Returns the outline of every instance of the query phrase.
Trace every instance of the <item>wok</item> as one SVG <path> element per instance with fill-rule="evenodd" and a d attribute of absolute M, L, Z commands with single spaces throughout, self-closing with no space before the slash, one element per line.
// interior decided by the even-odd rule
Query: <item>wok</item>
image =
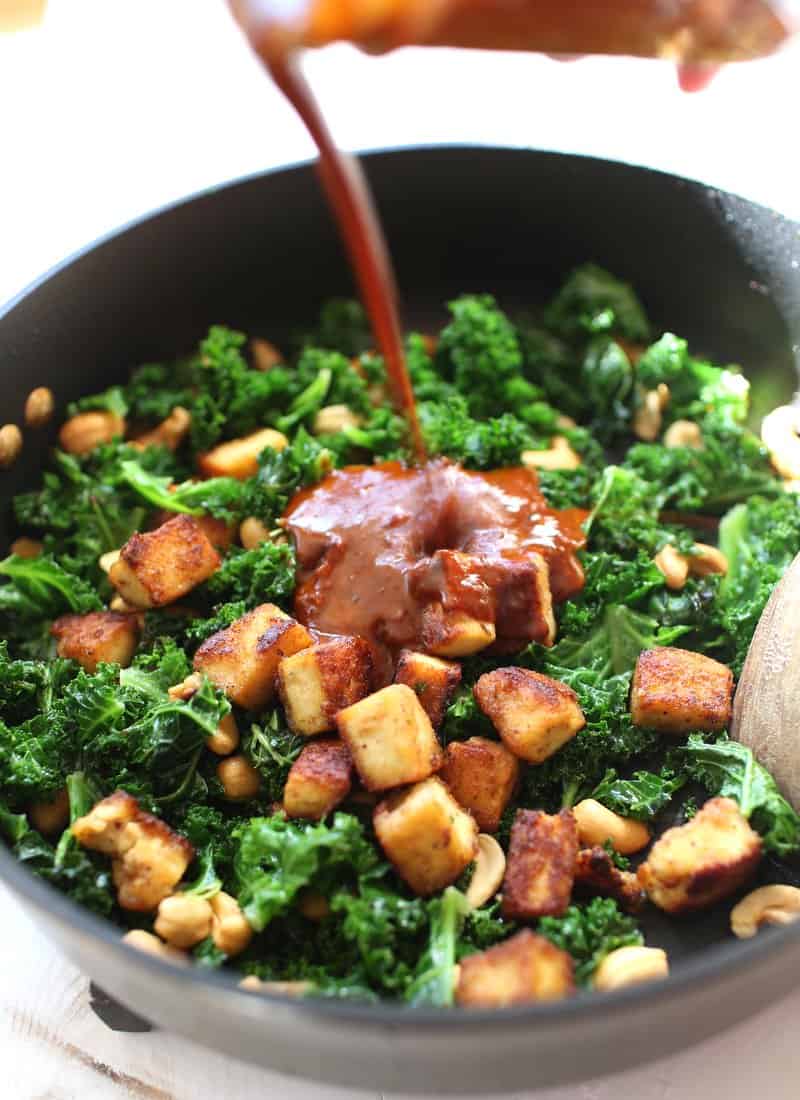
<path fill-rule="evenodd" d="M 491 148 L 439 147 L 380 152 L 364 158 L 397 266 L 408 319 L 418 325 L 436 322 L 448 297 L 463 291 L 491 291 L 510 309 L 540 301 L 576 263 L 592 259 L 635 284 L 656 326 L 669 327 L 717 360 L 739 362 L 756 380 L 756 392 L 767 405 L 787 400 L 796 383 L 794 354 L 800 353 L 800 226 L 748 201 L 683 179 L 627 165 L 569 155 Z M 31 916 L 79 967 L 119 1001 L 148 1019 L 215 1049 L 285 1072 L 334 1084 L 378 1090 L 479 1093 L 544 1086 L 607 1074 L 691 1045 L 761 1009 L 794 986 L 800 963 L 800 924 L 764 932 L 747 944 L 726 940 L 726 909 L 681 921 L 652 919 L 646 932 L 670 951 L 674 975 L 666 982 L 552 1004 L 488 1012 L 441 1011 L 264 996 L 240 991 L 230 975 L 171 967 L 120 943 L 119 931 L 80 908 L 33 876 L 0 845 L 0 876 Z M 148 217 L 91 246 L 43 277 L 0 313 L 0 368 L 5 396 L 3 419 L 20 421 L 25 396 L 36 384 L 52 387 L 61 413 L 68 401 L 122 379 L 133 365 L 188 350 L 217 321 L 281 342 L 312 319 L 322 299 L 353 292 L 348 270 L 311 166 L 301 165 L 220 187 Z M 14 535 L 7 506 L 12 494 L 34 483 L 54 442 L 55 424 L 49 433 L 27 433 L 22 458 L 2 479 L 4 542 Z"/>

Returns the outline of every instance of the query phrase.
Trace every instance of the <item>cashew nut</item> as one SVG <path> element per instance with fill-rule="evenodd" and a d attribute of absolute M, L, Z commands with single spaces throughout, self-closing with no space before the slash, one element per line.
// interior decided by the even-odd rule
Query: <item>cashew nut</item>
<path fill-rule="evenodd" d="M 199 690 L 202 685 L 202 676 L 198 673 L 192 673 L 180 683 L 169 687 L 167 691 L 168 696 L 172 699 L 186 701 Z"/>
<path fill-rule="evenodd" d="M 640 946 L 626 946 L 611 952 L 602 960 L 595 973 L 593 980 L 594 988 L 601 991 L 609 991 L 638 983 L 667 977 L 669 973 L 668 957 L 663 949 Z"/>
<path fill-rule="evenodd" d="M 265 524 L 254 516 L 251 516 L 244 519 L 241 524 L 239 530 L 239 538 L 244 548 L 248 550 L 252 549 L 264 542 L 270 541 L 270 533 Z"/>
<path fill-rule="evenodd" d="M 233 713 L 228 713 L 220 722 L 214 734 L 208 736 L 205 741 L 206 747 L 216 755 L 227 756 L 235 751 L 239 744 L 240 737 L 238 728 Z"/>
<path fill-rule="evenodd" d="M 663 436 L 663 445 L 669 449 L 684 447 L 695 449 L 702 449 L 703 445 L 701 428 L 694 421 L 680 419 L 673 422 L 666 430 Z"/>
<path fill-rule="evenodd" d="M 244 800 L 254 797 L 258 792 L 260 785 L 260 775 L 244 755 L 239 754 L 223 760 L 217 767 L 216 771 L 227 798 L 233 800 Z"/>
<path fill-rule="evenodd" d="M 173 963 L 184 964 L 188 963 L 188 957 L 184 951 L 164 943 L 156 936 L 142 929 L 135 929 L 127 932 L 122 938 L 122 942 L 146 953 Z"/>
<path fill-rule="evenodd" d="M 117 592 L 112 598 L 109 604 L 109 609 L 114 612 L 128 614 L 137 614 L 143 625 L 144 621 L 144 614 L 140 609 L 129 603 Z"/>
<path fill-rule="evenodd" d="M 8 468 L 17 460 L 22 448 L 22 434 L 17 424 L 5 424 L 0 429 L 0 468 Z"/>
<path fill-rule="evenodd" d="M 259 338 L 255 338 L 250 341 L 250 349 L 254 368 L 259 371 L 266 372 L 283 362 L 283 358 L 279 350 L 270 342 L 264 339 Z"/>
<path fill-rule="evenodd" d="M 575 452 L 565 437 L 560 435 L 553 437 L 550 448 L 546 450 L 530 450 L 522 452 L 521 457 L 522 464 L 529 469 L 570 470 L 579 468 L 582 463 L 580 456 Z"/>
<path fill-rule="evenodd" d="M 104 553 L 98 560 L 98 564 L 101 570 L 107 574 L 108 574 L 115 563 L 120 559 L 121 553 L 122 552 L 118 549 Z"/>
<path fill-rule="evenodd" d="M 40 556 L 44 548 L 42 542 L 23 536 L 13 541 L 10 548 L 12 554 L 22 558 L 31 559 Z"/>
<path fill-rule="evenodd" d="M 665 577 L 667 587 L 674 590 L 680 590 L 685 586 L 689 572 L 689 561 L 687 557 L 679 553 L 675 547 L 667 543 L 653 558 L 653 563 Z"/>
<path fill-rule="evenodd" d="M 154 925 L 155 932 L 167 943 L 176 948 L 190 948 L 201 942 L 210 934 L 212 921 L 212 907 L 206 899 L 188 893 L 177 893 L 163 899 L 158 906 L 158 912 Z"/>
<path fill-rule="evenodd" d="M 694 576 L 705 576 L 714 574 L 721 575 L 727 574 L 729 566 L 727 558 L 723 552 L 717 548 L 703 543 L 695 543 L 693 549 L 695 553 L 687 559 L 690 573 Z"/>
<path fill-rule="evenodd" d="M 739 938 L 752 938 L 763 924 L 780 925 L 787 924 L 800 918 L 800 889 L 787 885 L 770 885 L 753 890 L 733 908 L 730 915 L 732 932 Z"/>
<path fill-rule="evenodd" d="M 140 435 L 131 441 L 131 445 L 141 450 L 151 445 L 162 445 L 172 451 L 177 450 L 191 428 L 191 414 L 187 409 L 181 406 L 175 406 L 164 420 L 154 428 Z"/>
<path fill-rule="evenodd" d="M 610 840 L 617 852 L 627 855 L 640 851 L 648 845 L 651 839 L 650 831 L 643 823 L 618 815 L 594 799 L 589 798 L 582 801 L 573 807 L 573 813 L 576 820 L 580 843 L 585 846 L 592 847 L 603 844 Z"/>
<path fill-rule="evenodd" d="M 466 898 L 472 908 L 479 908 L 492 898 L 497 892 L 503 880 L 506 867 L 506 857 L 500 845 L 493 836 L 481 833 L 478 837 L 478 848 L 473 875 L 466 892 Z"/>
<path fill-rule="evenodd" d="M 51 419 L 55 406 L 54 395 L 48 387 L 37 387 L 30 392 L 25 402 L 24 416 L 26 425 L 34 428 L 43 426 Z"/>
<path fill-rule="evenodd" d="M 332 434 L 351 428 L 355 428 L 361 425 L 361 420 L 345 403 L 323 407 L 317 412 L 313 424 L 313 431 L 315 435 Z"/>
<path fill-rule="evenodd" d="M 800 479 L 800 407 L 793 405 L 787 405 L 776 408 L 764 418 L 761 428 L 761 439 L 769 452 L 773 467 L 786 479 Z"/>
<path fill-rule="evenodd" d="M 101 444 L 111 442 L 115 437 L 124 435 L 125 423 L 123 418 L 111 411 L 89 411 L 72 417 L 63 424 L 59 433 L 59 441 L 62 449 L 71 454 L 83 455 L 88 453 Z"/>
<path fill-rule="evenodd" d="M 234 956 L 246 949 L 252 939 L 253 931 L 235 898 L 223 891 L 220 891 L 211 898 L 209 903 L 212 911 L 211 933 L 215 946 L 226 955 Z"/>
<path fill-rule="evenodd" d="M 657 438 L 661 429 L 662 419 L 662 413 L 669 400 L 669 389 L 661 382 L 656 389 L 640 392 L 640 402 L 633 416 L 633 427 L 635 435 L 641 440 L 651 442 Z"/>
<path fill-rule="evenodd" d="M 28 816 L 34 828 L 43 834 L 47 835 L 59 832 L 69 823 L 70 815 L 69 796 L 65 786 L 50 800 L 32 803 L 28 810 Z"/>

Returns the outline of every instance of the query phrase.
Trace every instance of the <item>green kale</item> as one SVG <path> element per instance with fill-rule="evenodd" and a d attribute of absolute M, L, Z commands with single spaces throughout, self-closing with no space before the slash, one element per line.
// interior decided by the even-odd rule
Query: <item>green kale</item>
<path fill-rule="evenodd" d="M 378 992 L 391 997 L 403 996 L 413 980 L 429 927 L 428 904 L 422 899 L 405 897 L 376 885 L 367 883 L 355 894 L 339 890 L 330 901 L 333 915 L 341 918 L 341 936 L 355 949 L 358 968 L 363 975 L 364 982 Z"/>
<path fill-rule="evenodd" d="M 239 886 L 238 900 L 251 926 L 260 932 L 275 918 L 288 912 L 301 888 L 313 885 L 325 892 L 376 867 L 379 862 L 376 850 L 367 839 L 357 818 L 337 812 L 331 824 L 288 821 L 281 816 L 254 818 L 234 831 L 239 844 L 235 859 L 235 871 Z"/>
<path fill-rule="evenodd" d="M 649 324 L 642 307 L 631 287 L 594 264 L 584 264 L 573 271 L 544 313 L 545 325 L 558 335 L 567 339 L 600 333 L 617 333 L 628 340 L 640 343 L 646 342 L 649 336 Z"/>
<path fill-rule="evenodd" d="M 242 743 L 242 750 L 261 776 L 263 797 L 269 802 L 276 803 L 281 802 L 286 781 L 292 765 L 299 755 L 306 742 L 304 738 L 291 732 L 283 719 L 282 712 L 276 709 L 264 719 L 261 725 L 252 724 Z"/>
<path fill-rule="evenodd" d="M 295 586 L 295 557 L 293 548 L 287 543 L 262 542 L 249 551 L 233 547 L 220 567 L 209 579 L 205 590 L 220 603 L 243 602 L 247 611 L 264 602 L 286 603 L 292 596 Z"/>
<path fill-rule="evenodd" d="M 248 608 L 244 600 L 219 604 L 208 618 L 193 618 L 181 624 L 181 630 L 187 645 L 192 646 L 197 646 L 219 631 L 226 628 L 246 613 Z"/>
<path fill-rule="evenodd" d="M 593 898 L 586 906 L 571 905 L 563 916 L 540 918 L 537 931 L 555 945 L 571 955 L 575 963 L 575 978 L 578 985 L 588 987 L 597 968 L 606 956 L 613 951 L 625 946 L 637 946 L 645 942 L 633 918 L 622 913 L 613 898 Z"/>
<path fill-rule="evenodd" d="M 430 928 L 428 944 L 420 956 L 414 978 L 403 994 L 411 1005 L 423 1005 L 452 1006 L 454 993 L 454 967 L 456 962 L 458 942 L 465 919 L 470 911 L 470 905 L 465 895 L 451 885 L 438 897 L 428 903 Z"/>
<path fill-rule="evenodd" d="M 614 769 L 610 769 L 591 793 L 591 797 L 621 816 L 641 821 L 652 820 L 669 804 L 674 794 L 685 785 L 687 778 L 685 773 L 676 771 L 666 764 L 659 773 L 640 770 L 628 778 L 619 777 Z"/>
<path fill-rule="evenodd" d="M 12 555 L 0 562 L 0 575 L 9 578 L 5 584 L 0 585 L 0 616 L 10 624 L 11 630 L 16 632 L 29 625 L 52 619 L 65 612 L 82 613 L 102 609 L 102 603 L 93 588 L 79 577 L 65 570 L 50 556 L 44 555 L 34 558 L 24 558 Z"/>
<path fill-rule="evenodd" d="M 493 416 L 507 407 L 503 399 L 505 384 L 518 376 L 522 365 L 522 353 L 515 328 L 490 295 L 467 295 L 450 302 L 448 306 L 453 318 L 441 332 L 436 352 L 436 363 L 446 379 L 450 379 L 467 402 L 470 415 L 478 417 Z"/>
<path fill-rule="evenodd" d="M 664 526 L 659 519 L 659 501 L 650 484 L 632 470 L 613 465 L 606 468 L 593 489 L 593 509 L 584 526 L 590 550 L 628 556 L 643 553 L 651 557 L 669 541 L 681 552 L 691 553 L 694 541 L 690 534 L 677 528 Z"/>
<path fill-rule="evenodd" d="M 67 408 L 67 414 L 69 418 L 81 412 L 89 410 L 101 410 L 111 412 L 124 419 L 128 412 L 128 404 L 124 390 L 120 386 L 114 385 L 103 392 L 81 398 L 77 401 L 70 403 Z"/>
<path fill-rule="evenodd" d="M 548 401 L 572 417 L 582 419 L 591 413 L 585 393 L 579 383 L 581 368 L 580 357 L 571 346 L 537 324 L 522 319 L 517 329 L 522 351 L 525 377 L 539 386 Z"/>
<path fill-rule="evenodd" d="M 529 428 L 510 413 L 486 420 L 476 420 L 470 415 L 465 397 L 458 396 L 441 403 L 423 402 L 418 407 L 419 419 L 427 448 L 430 454 L 442 454 L 459 462 L 467 468 L 488 469 L 519 464 L 521 451 L 537 446 L 538 441 Z"/>
<path fill-rule="evenodd" d="M 125 460 L 120 463 L 120 482 L 126 484 L 152 506 L 171 512 L 200 516 L 207 514 L 229 522 L 242 518 L 247 489 L 246 484 L 233 478 L 221 477 L 198 481 L 191 480 L 175 485 L 169 476 L 162 477 L 146 470 L 136 460 Z"/>
<path fill-rule="evenodd" d="M 306 344 L 328 349 L 333 349 L 348 357 L 355 357 L 368 350 L 374 344 L 369 322 L 364 309 L 360 302 L 350 299 L 334 298 L 329 300 L 322 306 L 317 327 L 305 340 Z"/>
<path fill-rule="evenodd" d="M 331 452 L 306 432 L 304 428 L 299 428 L 288 447 L 279 451 L 268 449 L 260 456 L 258 474 L 247 481 L 246 512 L 262 520 L 267 526 L 271 526 L 283 513 L 292 497 L 301 489 L 317 483 L 333 469 L 334 457 Z"/>
<path fill-rule="evenodd" d="M 698 781 L 713 795 L 733 798 L 738 804 L 741 812 L 761 835 L 766 850 L 780 857 L 785 857 L 800 850 L 800 817 L 780 793 L 772 776 L 755 758 L 749 748 L 722 735 L 715 742 L 708 741 L 700 734 L 691 734 L 683 751 L 689 776 Z"/>
<path fill-rule="evenodd" d="M 627 352 L 610 337 L 601 335 L 592 338 L 584 354 L 579 384 L 587 399 L 590 412 L 590 426 L 596 437 L 604 443 L 608 444 L 628 431 L 631 417 L 634 385 L 634 373 Z"/>

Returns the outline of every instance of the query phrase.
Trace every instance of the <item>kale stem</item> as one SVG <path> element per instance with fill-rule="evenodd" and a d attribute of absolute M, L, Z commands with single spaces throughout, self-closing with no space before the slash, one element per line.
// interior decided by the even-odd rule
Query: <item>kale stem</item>
<path fill-rule="evenodd" d="M 170 794 L 154 798 L 153 801 L 161 805 L 177 801 L 185 794 L 194 778 L 202 751 L 204 745 L 201 745 L 195 752 L 190 762 L 189 767 L 185 776 L 178 787 Z"/>

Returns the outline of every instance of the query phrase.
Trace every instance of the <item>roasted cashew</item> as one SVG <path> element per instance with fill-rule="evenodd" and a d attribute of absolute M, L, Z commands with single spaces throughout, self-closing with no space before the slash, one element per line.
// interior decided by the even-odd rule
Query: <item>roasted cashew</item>
<path fill-rule="evenodd" d="M 475 862 L 475 869 L 465 895 L 472 908 L 479 908 L 492 898 L 497 892 L 503 880 L 506 867 L 506 857 L 501 847 L 495 838 L 487 834 L 478 834 L 478 850 Z"/>
<path fill-rule="evenodd" d="M 184 951 L 162 942 L 157 936 L 142 929 L 134 929 L 126 933 L 122 938 L 123 942 L 143 952 L 163 959 L 172 963 L 184 964 L 188 962 L 188 957 Z"/>
<path fill-rule="evenodd" d="M 546 450 L 530 450 L 522 452 L 521 459 L 523 465 L 531 469 L 570 470 L 579 468 L 582 463 L 580 456 L 573 449 L 565 437 L 560 435 L 553 437 L 550 448 Z"/>
<path fill-rule="evenodd" d="M 24 416 L 26 425 L 34 428 L 43 426 L 51 419 L 55 406 L 54 394 L 48 387 L 37 387 L 29 393 L 25 403 Z"/>
<path fill-rule="evenodd" d="M 773 465 L 780 475 L 788 479 L 800 479 L 800 405 L 785 405 L 775 409 L 764 418 L 761 428 L 761 438 L 769 453 Z"/>
<path fill-rule="evenodd" d="M 787 885 L 770 885 L 756 889 L 744 897 L 733 909 L 730 916 L 732 932 L 739 938 L 752 938 L 763 924 L 784 925 L 800 918 L 800 889 Z"/>
<path fill-rule="evenodd" d="M 682 419 L 673 422 L 666 430 L 663 436 L 663 445 L 670 449 L 681 447 L 687 447 L 693 449 L 702 449 L 703 445 L 701 428 L 693 421 Z"/>
<path fill-rule="evenodd" d="M 609 839 L 618 853 L 631 854 L 640 851 L 650 843 L 651 835 L 647 827 L 640 822 L 624 817 L 613 812 L 596 800 L 590 798 L 582 801 L 572 808 L 577 824 L 579 839 L 582 845 L 589 847 L 605 844 Z"/>
<path fill-rule="evenodd" d="M 715 547 L 701 543 L 694 543 L 694 552 L 687 560 L 690 573 L 694 576 L 721 575 L 727 574 L 729 566 L 727 557 L 722 551 Z"/>
<path fill-rule="evenodd" d="M 313 431 L 314 435 L 333 434 L 351 428 L 356 428 L 361 424 L 361 420 L 346 404 L 338 404 L 323 407 L 317 412 L 313 424 Z"/>
<path fill-rule="evenodd" d="M 626 946 L 611 952 L 602 960 L 595 973 L 593 981 L 594 988 L 600 991 L 608 991 L 643 982 L 667 977 L 669 973 L 668 957 L 663 949 L 640 946 Z"/>
<path fill-rule="evenodd" d="M 653 562 L 665 578 L 667 587 L 674 590 L 680 590 L 685 586 L 689 572 L 689 560 L 686 556 L 679 553 L 675 547 L 667 543 L 653 558 Z"/>

